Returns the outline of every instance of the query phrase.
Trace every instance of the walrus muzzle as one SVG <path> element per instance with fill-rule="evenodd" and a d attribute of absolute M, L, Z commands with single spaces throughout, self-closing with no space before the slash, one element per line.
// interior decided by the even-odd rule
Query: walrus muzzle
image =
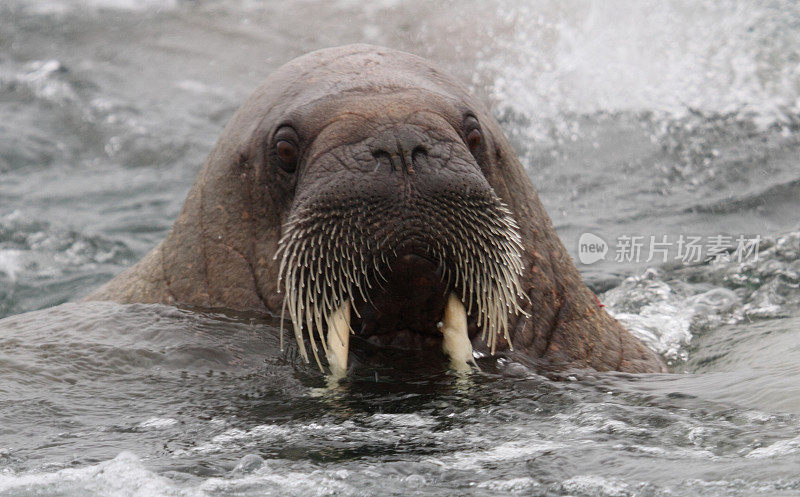
<path fill-rule="evenodd" d="M 305 340 L 307 336 L 316 362 L 322 368 L 317 342 L 321 344 L 333 374 L 345 372 L 351 332 L 379 344 L 407 348 L 424 348 L 437 342 L 454 363 L 473 362 L 469 328 L 480 334 L 493 354 L 501 335 L 510 346 L 509 315 L 524 314 L 520 304 L 526 298 L 519 281 L 523 274 L 522 245 L 517 222 L 482 174 L 481 169 L 463 142 L 427 131 L 432 128 L 423 124 L 376 125 L 365 138 L 326 149 L 310 158 L 304 166 L 308 173 L 299 179 L 295 201 L 285 220 L 275 259 L 280 259 L 279 287 L 284 294 L 284 314 L 288 311 L 302 356 L 308 361 Z"/>

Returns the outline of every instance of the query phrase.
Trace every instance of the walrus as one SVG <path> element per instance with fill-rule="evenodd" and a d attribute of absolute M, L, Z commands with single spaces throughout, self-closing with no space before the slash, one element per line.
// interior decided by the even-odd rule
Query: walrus
<path fill-rule="evenodd" d="M 439 349 L 459 368 L 474 362 L 474 353 L 493 354 L 511 350 L 545 366 L 642 373 L 666 371 L 662 361 L 604 310 L 593 293 L 586 287 L 546 213 L 531 182 L 496 120 L 465 86 L 427 60 L 405 52 L 368 45 L 352 45 L 316 51 L 292 60 L 272 73 L 235 113 L 210 153 L 168 236 L 140 261 L 84 299 L 175 304 L 262 312 L 290 319 L 301 355 L 308 362 L 307 342 L 320 369 L 324 355 L 333 374 L 345 374 L 351 334 L 379 346 L 412 350 Z"/>

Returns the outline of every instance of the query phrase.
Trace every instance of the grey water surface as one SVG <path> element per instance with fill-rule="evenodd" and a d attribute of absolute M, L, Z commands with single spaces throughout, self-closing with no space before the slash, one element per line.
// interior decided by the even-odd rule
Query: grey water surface
<path fill-rule="evenodd" d="M 419 0 L 258 2 L 226 0 L 0 0 L 0 362 L 0 496 L 437 495 L 572 495 L 577 496 L 800 495 L 800 4 L 790 1 L 744 2 L 423 1 Z M 670 364 L 672 375 L 636 375 L 540 371 L 517 355 L 479 358 L 482 372 L 460 377 L 426 355 L 403 357 L 354 343 L 355 371 L 336 388 L 288 347 L 281 352 L 279 318 L 216 310 L 77 302 L 81 296 L 137 261 L 165 235 L 208 151 L 237 106 L 277 66 L 312 49 L 354 42 L 388 45 L 431 58 L 460 78 L 488 103 L 510 137 L 571 255 L 580 261 L 579 238 L 589 232 L 608 243 L 606 258 L 578 268 L 606 307 Z M 701 237 L 704 251 L 697 260 L 680 256 L 676 241 L 681 237 Z M 641 257 L 623 257 L 625 236 L 643 240 Z M 759 253 L 737 258 L 736 237 L 752 240 Z M 651 238 L 669 241 L 669 252 L 650 258 Z M 720 257 L 709 257 L 714 236 L 726 240 Z"/>

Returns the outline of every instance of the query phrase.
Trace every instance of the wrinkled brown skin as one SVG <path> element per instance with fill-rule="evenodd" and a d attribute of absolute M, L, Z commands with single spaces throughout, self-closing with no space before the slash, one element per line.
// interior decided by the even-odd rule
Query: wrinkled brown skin
<path fill-rule="evenodd" d="M 558 236 L 529 179 L 496 121 L 457 81 L 422 58 L 389 49 L 364 45 L 352 45 L 313 52 L 290 62 L 271 75 L 237 111 L 210 154 L 168 236 L 142 260 L 93 293 L 85 300 L 178 304 L 280 313 L 283 298 L 277 289 L 279 262 L 273 258 L 291 202 L 292 178 L 270 165 L 269 136 L 286 116 L 302 120 L 307 133 L 316 133 L 357 107 L 360 115 L 392 114 L 393 106 L 406 108 L 418 100 L 423 108 L 440 105 L 458 112 L 471 110 L 480 121 L 486 144 L 484 174 L 496 193 L 509 207 L 520 227 L 524 248 L 524 288 L 531 300 L 523 305 L 531 317 L 512 317 L 511 326 L 515 353 L 524 353 L 545 366 L 645 373 L 666 371 L 661 359 L 607 314 L 584 283 Z M 477 338 L 472 343 L 477 350 L 487 350 Z M 353 94 L 371 97 L 354 103 Z M 327 136 L 325 140 L 347 139 Z M 502 340 L 499 349 L 508 348 Z"/>

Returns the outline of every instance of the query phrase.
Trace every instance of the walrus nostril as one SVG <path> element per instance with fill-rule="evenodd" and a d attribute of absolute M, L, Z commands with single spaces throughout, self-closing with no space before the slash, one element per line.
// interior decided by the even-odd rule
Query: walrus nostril
<path fill-rule="evenodd" d="M 427 153 L 427 148 L 421 145 L 417 145 L 413 150 L 411 155 L 413 167 L 418 168 L 426 163 L 428 154 Z"/>
<path fill-rule="evenodd" d="M 415 148 L 413 153 L 409 155 L 407 150 L 398 147 L 397 152 L 393 153 L 378 149 L 371 152 L 376 161 L 374 172 L 381 168 L 392 172 L 399 171 L 403 171 L 409 174 L 414 174 L 414 166 L 419 160 L 421 156 Z"/>
<path fill-rule="evenodd" d="M 425 163 L 428 153 L 428 148 L 425 143 L 426 137 L 417 131 L 401 126 L 389 128 L 373 140 L 371 144 L 371 153 L 376 161 L 375 171 L 383 167 L 390 171 L 402 171 L 408 174 L 414 174 L 417 167 Z"/>
<path fill-rule="evenodd" d="M 396 167 L 392 155 L 385 151 L 386 150 L 377 149 L 372 151 L 372 155 L 376 162 L 373 172 L 377 172 L 381 168 L 390 171 L 394 171 Z"/>

